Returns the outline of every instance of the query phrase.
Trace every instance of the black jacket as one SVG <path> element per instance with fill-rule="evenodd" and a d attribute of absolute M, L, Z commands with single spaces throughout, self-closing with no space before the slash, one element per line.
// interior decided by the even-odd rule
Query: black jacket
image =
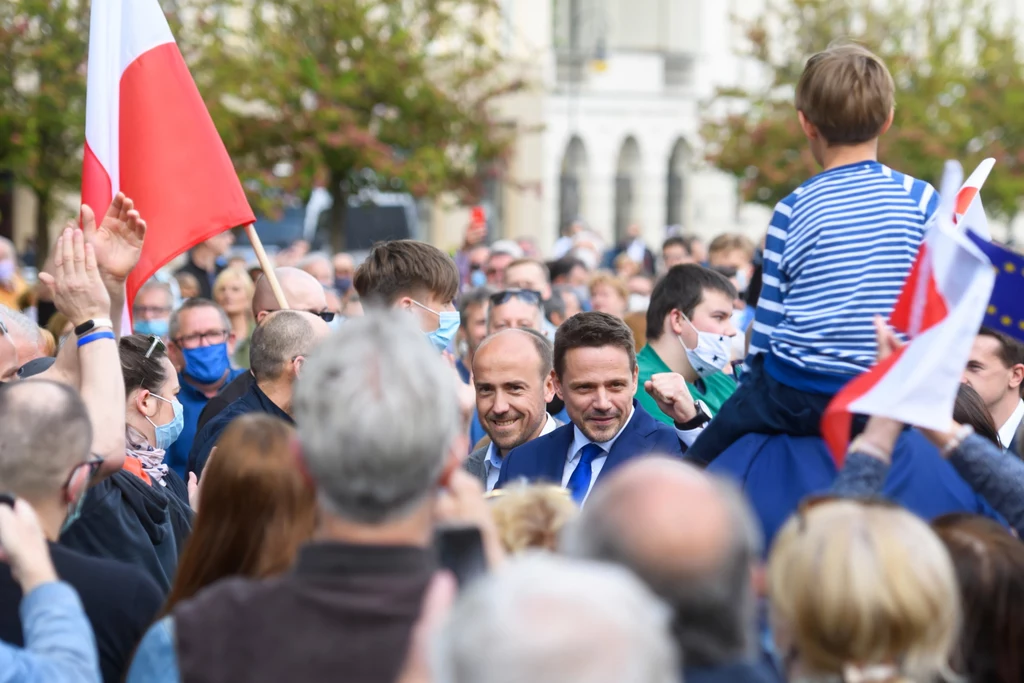
<path fill-rule="evenodd" d="M 184 544 L 191 530 L 193 514 L 187 502 L 187 487 L 172 469 L 167 476 L 168 486 L 150 485 L 132 473 L 123 469 L 89 490 L 80 517 L 62 533 L 60 544 L 88 555 L 122 561 L 145 570 L 165 592 L 170 588 Z"/>
<path fill-rule="evenodd" d="M 91 557 L 51 543 L 50 552 L 58 576 L 73 587 L 78 594 L 95 635 L 101 671 L 105 683 L 120 683 L 126 673 L 135 649 L 160 608 L 164 597 L 158 586 L 144 571 L 119 562 Z M 0 563 L 0 640 L 20 647 L 24 645 L 19 607 L 22 596 L 21 588 L 13 578 L 7 565 Z"/>

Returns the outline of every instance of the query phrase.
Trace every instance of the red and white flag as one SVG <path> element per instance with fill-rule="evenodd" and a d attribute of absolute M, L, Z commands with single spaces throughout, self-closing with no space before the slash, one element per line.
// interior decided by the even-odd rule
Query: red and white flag
<path fill-rule="evenodd" d="M 92 0 L 88 63 L 86 127 L 82 195 L 85 202 L 101 217 L 118 190 L 129 196 L 149 225 L 141 257 L 127 281 L 127 304 L 129 308 L 140 286 L 167 262 L 202 241 L 231 228 L 251 223 L 255 220 L 228 155 L 184 61 L 157 0 Z"/>
<path fill-rule="evenodd" d="M 991 239 L 987 218 L 983 208 L 980 191 L 992 169 L 995 163 L 995 158 L 987 158 L 981 162 L 964 183 L 957 195 L 954 223 L 968 225 L 975 234 L 987 240 Z"/>
<path fill-rule="evenodd" d="M 828 406 L 821 423 L 822 434 L 838 466 L 842 466 L 848 444 L 853 414 L 882 415 L 916 426 L 938 430 L 948 428 L 961 378 L 992 291 L 995 276 L 990 261 L 964 233 L 964 228 L 973 228 L 966 213 L 955 226 L 962 169 L 957 162 L 947 162 L 941 189 L 941 203 L 935 221 L 928 230 L 889 323 L 910 337 L 910 341 L 886 359 L 847 384 Z"/>

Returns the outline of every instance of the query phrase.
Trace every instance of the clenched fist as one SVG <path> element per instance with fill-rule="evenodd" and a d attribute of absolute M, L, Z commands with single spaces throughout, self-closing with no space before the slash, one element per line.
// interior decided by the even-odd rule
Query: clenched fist
<path fill-rule="evenodd" d="M 695 401 L 689 391 L 685 380 L 679 373 L 655 373 L 644 385 L 646 391 L 656 402 L 663 413 L 678 423 L 686 423 L 693 419 L 696 415 Z"/>

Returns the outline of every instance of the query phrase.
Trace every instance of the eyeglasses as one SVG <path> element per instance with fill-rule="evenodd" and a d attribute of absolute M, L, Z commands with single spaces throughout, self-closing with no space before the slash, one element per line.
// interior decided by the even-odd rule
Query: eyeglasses
<path fill-rule="evenodd" d="M 215 345 L 226 342 L 230 334 L 229 330 L 217 330 L 183 336 L 172 340 L 179 347 L 192 349 L 207 345 Z"/>
<path fill-rule="evenodd" d="M 518 299 L 532 305 L 540 306 L 541 300 L 541 295 L 538 291 L 526 289 L 507 289 L 502 291 L 496 292 L 489 297 L 492 306 L 499 306 L 504 304 L 513 299 Z"/>
<path fill-rule="evenodd" d="M 150 335 L 149 338 L 150 344 L 144 356 L 145 359 L 149 359 L 156 352 L 162 354 L 166 354 L 166 346 L 160 337 Z"/>
<path fill-rule="evenodd" d="M 171 308 L 160 306 L 150 306 L 141 305 L 133 307 L 133 315 L 136 317 L 144 317 L 148 315 L 158 316 L 165 316 L 170 313 Z"/>
<path fill-rule="evenodd" d="M 81 463 L 74 468 L 69 475 L 67 480 L 64 485 L 65 490 L 70 488 L 77 474 L 83 467 L 87 468 L 86 481 L 87 486 L 93 482 L 98 472 L 104 461 L 102 457 L 95 454 L 91 454 L 89 459 Z"/>

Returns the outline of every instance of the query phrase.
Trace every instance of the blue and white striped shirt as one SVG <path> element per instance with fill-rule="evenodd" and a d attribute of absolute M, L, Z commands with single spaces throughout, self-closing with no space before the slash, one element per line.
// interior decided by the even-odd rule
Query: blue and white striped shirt
<path fill-rule="evenodd" d="M 808 180 L 777 205 L 768 230 L 764 259 L 763 284 L 757 308 L 748 362 L 754 355 L 767 352 L 764 368 L 777 380 L 802 391 L 831 394 L 836 392 L 853 376 L 872 366 L 877 351 L 872 318 L 879 314 L 887 317 L 893 308 L 918 251 L 927 222 L 938 206 L 938 195 L 929 184 L 900 173 L 872 160 L 827 170 Z"/>

